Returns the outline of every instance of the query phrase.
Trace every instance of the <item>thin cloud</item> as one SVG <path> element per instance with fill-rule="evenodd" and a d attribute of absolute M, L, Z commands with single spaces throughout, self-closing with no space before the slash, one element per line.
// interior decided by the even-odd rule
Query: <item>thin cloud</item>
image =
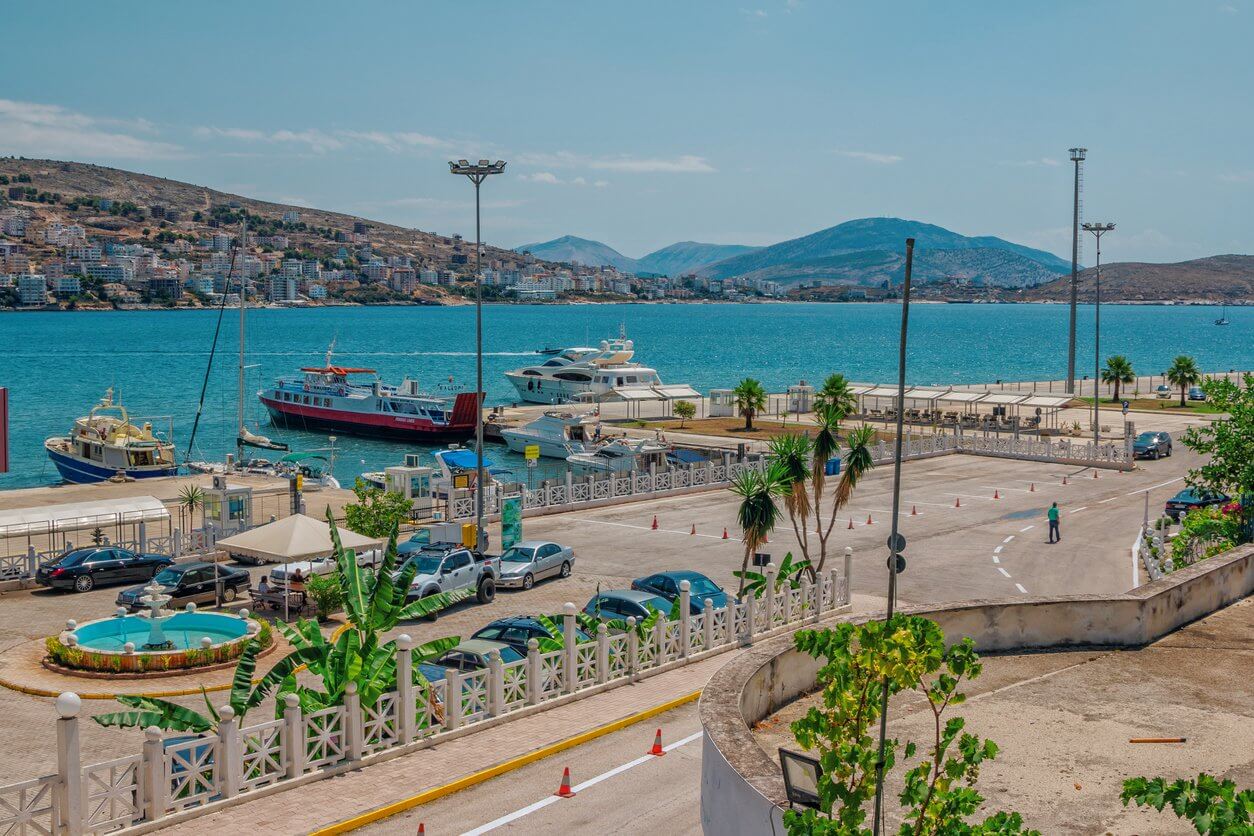
<path fill-rule="evenodd" d="M 122 129 L 152 133 L 156 128 L 148 121 L 94 117 L 55 105 L 0 99 L 0 151 L 21 156 L 120 159 L 168 159 L 186 156 L 185 151 L 175 144 L 141 137 Z"/>
<path fill-rule="evenodd" d="M 1245 184 L 1254 183 L 1254 170 L 1244 170 L 1242 171 L 1225 172 L 1219 175 L 1218 179 L 1223 182 L 1234 184 Z"/>
<path fill-rule="evenodd" d="M 417 132 L 403 131 L 371 131 L 347 130 L 327 131 L 316 129 L 266 131 L 249 128 L 202 126 L 194 130 L 195 135 L 203 139 L 222 138 L 244 142 L 275 144 L 304 145 L 311 153 L 321 154 L 353 147 L 379 148 L 393 152 L 418 149 L 425 150 L 434 150 L 454 147 L 451 141 Z"/>
<path fill-rule="evenodd" d="M 642 158 L 625 155 L 596 157 L 564 151 L 549 153 L 524 152 L 518 155 L 516 160 L 519 164 L 545 168 L 580 168 L 603 171 L 618 171 L 632 173 L 711 173 L 717 171 L 705 158 L 694 155 L 682 155 L 670 158 Z"/>
<path fill-rule="evenodd" d="M 999 165 L 1011 167 L 1034 167 L 1041 166 L 1054 167 L 1061 166 L 1062 162 L 1054 158 L 1044 157 L 1038 159 L 1034 159 L 1014 161 L 1001 161 Z"/>
<path fill-rule="evenodd" d="M 887 153 L 866 151 L 835 149 L 834 153 L 848 158 L 861 160 L 878 164 L 894 164 L 903 160 L 902 156 Z"/>

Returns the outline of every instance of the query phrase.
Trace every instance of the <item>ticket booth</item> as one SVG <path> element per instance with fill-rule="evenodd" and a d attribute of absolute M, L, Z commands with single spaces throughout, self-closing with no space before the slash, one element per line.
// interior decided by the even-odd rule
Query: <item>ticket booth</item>
<path fill-rule="evenodd" d="M 204 490 L 203 507 L 204 528 L 214 530 L 216 538 L 226 537 L 250 529 L 252 525 L 252 488 L 248 486 L 229 484 L 225 476 L 215 475 L 213 479 L 212 487 Z"/>
<path fill-rule="evenodd" d="M 736 412 L 736 401 L 734 390 L 728 389 L 712 389 L 710 393 L 709 406 L 709 417 L 734 417 Z"/>
<path fill-rule="evenodd" d="M 814 388 L 803 381 L 788 387 L 787 392 L 788 411 L 797 414 L 809 413 L 813 410 Z"/>
<path fill-rule="evenodd" d="M 385 469 L 385 484 L 388 491 L 399 493 L 408 499 L 417 517 L 430 517 L 433 504 L 431 488 L 431 479 L 435 468 L 408 465 L 390 466 Z"/>

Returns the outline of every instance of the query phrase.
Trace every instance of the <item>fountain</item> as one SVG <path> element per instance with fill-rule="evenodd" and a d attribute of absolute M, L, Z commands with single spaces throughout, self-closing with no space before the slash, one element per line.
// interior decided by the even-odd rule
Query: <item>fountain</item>
<path fill-rule="evenodd" d="M 165 591 L 165 587 L 154 582 L 143 589 L 145 595 L 138 600 L 149 608 L 148 618 L 150 626 L 147 641 L 142 645 L 142 649 L 146 651 L 174 649 L 174 643 L 165 636 L 162 627 L 162 623 L 173 615 L 172 613 L 163 613 L 161 608 L 172 599 Z"/>

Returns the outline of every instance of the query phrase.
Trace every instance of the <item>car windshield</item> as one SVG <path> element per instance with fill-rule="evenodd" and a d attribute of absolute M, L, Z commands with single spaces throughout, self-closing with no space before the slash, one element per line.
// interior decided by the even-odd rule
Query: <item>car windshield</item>
<path fill-rule="evenodd" d="M 169 586 L 177 586 L 182 576 L 182 572 L 173 568 L 167 568 L 156 574 L 153 580 L 154 584 Z"/>
<path fill-rule="evenodd" d="M 501 555 L 500 562 L 507 563 L 530 563 L 533 559 L 534 549 L 515 546 L 509 549 Z"/>
<path fill-rule="evenodd" d="M 410 558 L 408 562 L 417 566 L 417 574 L 434 574 L 438 572 L 442 561 L 441 557 L 425 555 L 418 555 Z"/>
<path fill-rule="evenodd" d="M 721 589 L 709 579 L 704 577 L 694 577 L 688 579 L 690 582 L 690 594 L 695 597 L 707 596 L 722 593 Z"/>
<path fill-rule="evenodd" d="M 517 662 L 525 657 L 512 647 L 507 645 L 500 648 L 500 653 L 503 663 L 507 663 Z"/>
<path fill-rule="evenodd" d="M 1148 443 L 1156 440 L 1156 433 L 1150 432 L 1143 432 L 1137 436 L 1136 441 Z"/>
<path fill-rule="evenodd" d="M 664 614 L 669 614 L 672 607 L 672 603 L 664 598 L 658 597 L 654 597 L 640 601 L 642 606 L 658 610 Z"/>

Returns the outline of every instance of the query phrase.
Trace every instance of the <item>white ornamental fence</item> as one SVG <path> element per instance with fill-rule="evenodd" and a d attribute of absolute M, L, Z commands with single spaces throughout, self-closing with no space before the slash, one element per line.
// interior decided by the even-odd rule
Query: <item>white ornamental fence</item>
<path fill-rule="evenodd" d="M 152 536 L 145 533 L 145 523 L 138 523 L 138 538 L 111 540 L 108 536 L 101 538 L 100 546 L 115 546 L 137 552 L 150 552 L 170 555 L 176 559 L 206 554 L 215 550 L 215 538 L 213 529 L 198 529 L 185 533 L 175 527 L 169 534 Z M 39 566 L 65 554 L 75 544 L 67 543 L 67 548 L 48 550 L 38 550 L 31 544 L 22 551 L 0 555 L 0 581 L 15 581 L 33 579 Z M 78 544 L 77 548 L 98 545 L 89 539 Z"/>
<path fill-rule="evenodd" d="M 507 664 L 493 651 L 488 668 L 471 673 L 448 669 L 444 681 L 415 683 L 412 641 L 404 635 L 397 638 L 397 690 L 384 694 L 375 705 L 363 706 L 354 684 L 350 684 L 342 705 L 304 714 L 295 695 L 287 696 L 280 717 L 244 727 L 228 706 L 220 709 L 221 721 L 213 734 L 165 737 L 159 729 L 149 727 L 140 753 L 99 763 L 81 766 L 78 723 L 82 700 L 70 692 L 57 697 L 58 773 L 0 787 L 0 835 L 102 833 L 201 814 L 255 794 L 281 790 L 285 782 L 325 777 L 472 732 L 476 726 L 501 722 L 574 699 L 582 692 L 615 687 L 817 621 L 848 605 L 852 551 L 845 550 L 843 573 L 835 569 L 800 584 L 714 608 L 709 598 L 693 613 L 688 582 L 682 582 L 678 620 L 660 619 L 642 636 L 632 618 L 625 633 L 612 634 L 600 623 L 594 640 L 577 642 L 575 605 L 564 605 L 564 647 L 542 654 L 533 638 L 525 659 Z M 775 566 L 766 567 L 767 589 L 775 589 Z"/>

